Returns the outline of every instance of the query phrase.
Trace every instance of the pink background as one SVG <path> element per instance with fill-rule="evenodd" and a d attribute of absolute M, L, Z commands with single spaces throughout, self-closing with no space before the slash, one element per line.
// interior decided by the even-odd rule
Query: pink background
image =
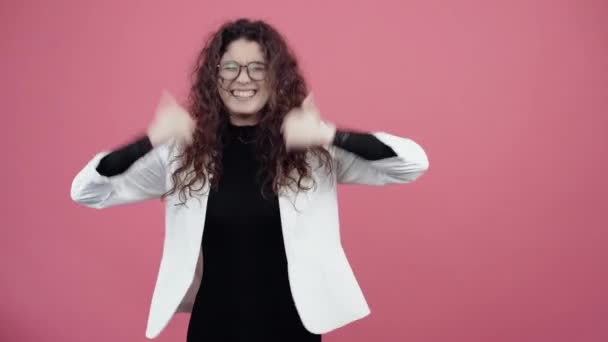
<path fill-rule="evenodd" d="M 0 241 L 0 341 L 145 341 L 144 330 L 162 247 L 163 213 L 159 201 L 98 211 L 78 206 L 70 201 L 69 190 L 73 176 L 95 152 L 122 144 L 145 129 L 163 87 L 183 98 L 188 84 L 187 74 L 206 35 L 224 20 L 242 15 L 267 19 L 284 33 L 297 53 L 325 118 L 341 125 L 370 131 L 381 130 L 412 138 L 423 146 L 430 157 L 430 171 L 413 184 L 383 188 L 344 186 L 340 188 L 343 243 L 373 312 L 369 317 L 323 336 L 325 341 L 608 341 L 607 157 L 608 137 L 608 7 L 607 1 L 304 1 L 72 1 L 3 1 L 0 5 L 0 87 L 4 122 L 2 150 L 4 187 L 2 237 Z M 185 341 L 188 316 L 179 315 L 157 341 Z"/>

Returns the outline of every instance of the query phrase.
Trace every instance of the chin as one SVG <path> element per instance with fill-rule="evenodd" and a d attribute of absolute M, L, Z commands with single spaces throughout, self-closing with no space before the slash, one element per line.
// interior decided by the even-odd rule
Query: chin
<path fill-rule="evenodd" d="M 245 111 L 247 112 L 239 111 L 235 111 L 231 110 L 230 113 L 233 113 L 231 114 L 236 115 L 242 117 L 246 117 L 255 116 L 260 111 Z"/>
<path fill-rule="evenodd" d="M 232 114 L 239 115 L 247 116 L 248 115 L 254 115 L 258 113 L 261 109 L 261 107 L 248 108 L 236 107 L 228 107 L 228 109 Z"/>

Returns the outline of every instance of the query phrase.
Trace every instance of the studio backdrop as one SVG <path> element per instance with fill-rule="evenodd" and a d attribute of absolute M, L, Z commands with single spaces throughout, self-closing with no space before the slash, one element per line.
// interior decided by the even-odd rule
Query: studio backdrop
<path fill-rule="evenodd" d="M 293 48 L 323 116 L 340 126 L 369 132 L 382 131 L 413 139 L 424 148 L 430 160 L 430 170 L 414 183 L 389 187 L 339 186 L 341 237 L 346 253 L 371 309 L 371 315 L 322 337 L 331 342 L 396 341 L 424 342 L 525 341 L 608 341 L 607 207 L 608 173 L 608 2 L 600 0 L 318 1 L 1 1 L 0 5 L 0 89 L 2 101 L 2 216 L 0 250 L 0 342 L 59 341 L 145 341 L 145 326 L 162 250 L 163 233 L 163 203 L 155 201 L 97 211 L 77 205 L 70 198 L 71 179 L 96 152 L 113 149 L 144 132 L 164 88 L 186 100 L 193 63 L 208 35 L 226 20 L 244 17 L 265 19 L 279 29 Z M 187 315 L 177 315 L 157 341 L 186 341 Z"/>

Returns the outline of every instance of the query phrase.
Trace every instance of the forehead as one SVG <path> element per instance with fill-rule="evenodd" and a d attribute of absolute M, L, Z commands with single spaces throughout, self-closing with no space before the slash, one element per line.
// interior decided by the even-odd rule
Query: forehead
<path fill-rule="evenodd" d="M 229 60 L 235 61 L 244 64 L 254 61 L 264 62 L 265 60 L 263 52 L 261 47 L 258 43 L 254 41 L 250 41 L 240 38 L 230 43 L 221 59 L 222 62 Z"/>

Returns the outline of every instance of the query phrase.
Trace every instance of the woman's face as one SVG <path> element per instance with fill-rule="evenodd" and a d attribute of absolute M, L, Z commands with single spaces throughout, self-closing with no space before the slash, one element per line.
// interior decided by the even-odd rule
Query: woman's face
<path fill-rule="evenodd" d="M 230 43 L 220 61 L 218 86 L 220 95 L 231 116 L 231 121 L 236 124 L 255 124 L 259 119 L 258 114 L 268 100 L 270 93 L 268 82 L 268 72 L 266 62 L 261 48 L 258 43 L 241 38 Z"/>

